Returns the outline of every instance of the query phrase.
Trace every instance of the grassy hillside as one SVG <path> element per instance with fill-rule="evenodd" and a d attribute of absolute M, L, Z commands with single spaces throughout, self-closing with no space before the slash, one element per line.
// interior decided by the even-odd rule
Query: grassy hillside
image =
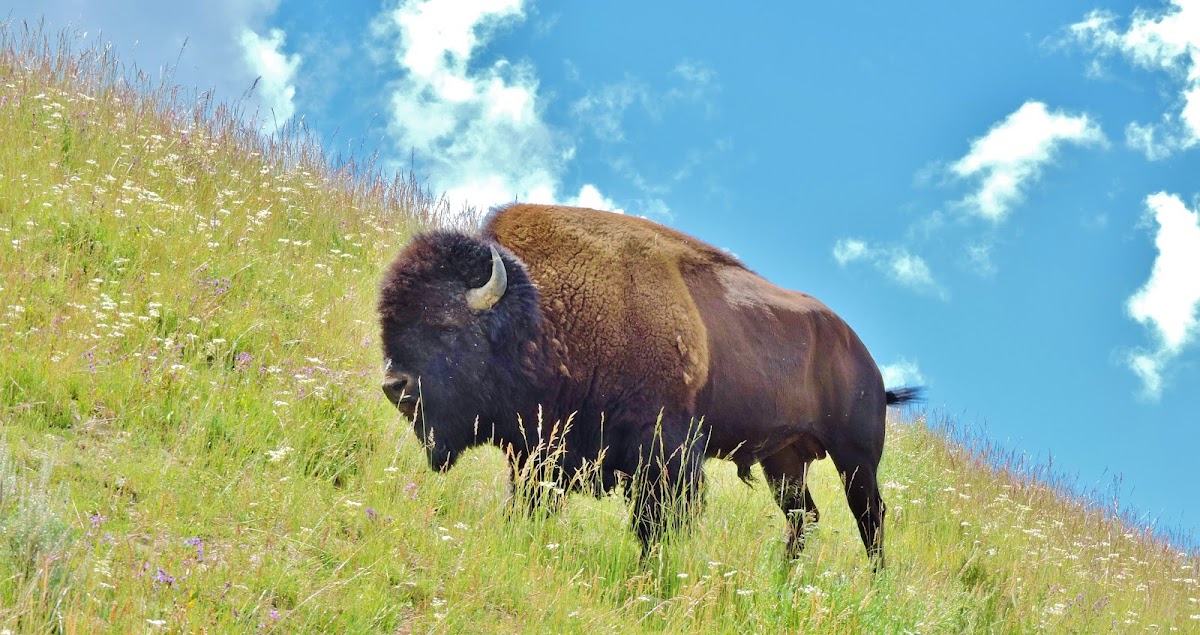
<path fill-rule="evenodd" d="M 1019 479 L 929 428 L 922 417 L 891 422 L 882 476 L 888 505 L 888 570 L 872 576 L 829 461 L 817 465 L 813 493 L 824 515 L 802 558 L 782 560 L 783 520 L 763 485 L 748 490 L 725 463 L 710 462 L 709 505 L 695 531 L 653 562 L 641 564 L 620 500 L 573 498 L 562 514 L 544 519 L 506 516 L 503 461 L 496 451 L 476 451 L 445 477 L 429 473 L 409 427 L 382 398 L 373 304 L 380 271 L 404 240 L 444 207 L 409 180 L 384 178 L 369 162 L 333 168 L 317 146 L 294 132 L 274 140 L 261 137 L 238 114 L 188 92 L 132 79 L 101 47 L 4 26 L 0 38 L 0 633 L 187 632 L 830 632 L 1200 632 L 1200 562 L 1042 485 Z"/>

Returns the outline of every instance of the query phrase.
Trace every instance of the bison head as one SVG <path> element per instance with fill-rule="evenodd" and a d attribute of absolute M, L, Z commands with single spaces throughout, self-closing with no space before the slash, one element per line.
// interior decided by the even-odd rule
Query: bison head
<path fill-rule="evenodd" d="M 383 389 L 389 400 L 413 423 L 415 433 L 425 446 L 432 469 L 447 470 L 465 449 L 496 438 L 497 428 L 512 424 L 516 413 L 526 407 L 536 380 L 530 353 L 535 350 L 541 324 L 537 293 L 520 261 L 505 250 L 479 238 L 455 232 L 435 231 L 415 237 L 397 256 L 384 278 L 378 306 L 386 373 Z"/>

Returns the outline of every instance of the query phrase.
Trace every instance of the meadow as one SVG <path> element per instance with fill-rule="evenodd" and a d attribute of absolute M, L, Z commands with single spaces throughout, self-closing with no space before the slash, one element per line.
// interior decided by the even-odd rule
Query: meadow
<path fill-rule="evenodd" d="M 468 222 L 410 174 L 391 175 L 371 157 L 332 157 L 300 127 L 265 135 L 260 116 L 121 65 L 101 43 L 14 23 L 0 24 L 0 633 L 252 632 L 443 633 L 641 632 L 1000 633 L 1200 632 L 1200 561 L 1189 542 L 1167 538 L 1046 477 L 1033 479 L 1019 457 L 951 433 L 957 422 L 916 410 L 893 413 L 881 475 L 886 502 L 888 569 L 873 575 L 829 461 L 816 463 L 812 491 L 823 516 L 800 559 L 783 559 L 784 521 L 761 478 L 754 488 L 739 482 L 731 464 L 709 461 L 708 507 L 692 531 L 643 563 L 620 498 L 574 498 L 556 515 L 509 514 L 504 459 L 497 450 L 474 450 L 446 475 L 430 473 L 410 426 L 383 398 L 375 302 L 382 268 L 413 233 L 436 223 Z"/>

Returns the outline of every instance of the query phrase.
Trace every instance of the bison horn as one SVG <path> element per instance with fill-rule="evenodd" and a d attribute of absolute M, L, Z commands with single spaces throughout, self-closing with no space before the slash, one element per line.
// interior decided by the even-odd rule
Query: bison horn
<path fill-rule="evenodd" d="M 490 278 L 482 287 L 470 289 L 466 294 L 468 305 L 473 309 L 480 311 L 490 309 L 505 293 L 507 286 L 507 273 L 503 262 L 498 252 L 494 246 L 489 245 L 491 256 L 492 269 Z"/>

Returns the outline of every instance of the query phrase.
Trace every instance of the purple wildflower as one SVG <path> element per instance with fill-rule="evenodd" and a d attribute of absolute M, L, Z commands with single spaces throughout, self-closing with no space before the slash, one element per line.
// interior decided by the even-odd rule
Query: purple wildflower
<path fill-rule="evenodd" d="M 159 567 L 154 578 L 155 584 L 162 584 L 169 587 L 173 585 L 175 578 L 167 573 L 163 568 Z"/>
<path fill-rule="evenodd" d="M 373 521 L 377 520 L 378 516 L 377 512 L 374 508 L 368 507 L 364 511 L 369 520 Z"/>
<path fill-rule="evenodd" d="M 90 537 L 95 535 L 100 529 L 105 518 L 98 513 L 97 513 L 89 517 L 90 527 L 85 534 Z"/>
<path fill-rule="evenodd" d="M 94 349 L 89 349 L 82 354 L 82 356 L 87 362 L 87 366 L 89 374 L 96 374 L 97 368 Z"/>
<path fill-rule="evenodd" d="M 204 279 L 196 280 L 202 287 L 206 287 L 217 295 L 221 295 L 227 292 L 232 285 L 230 278 L 226 277 L 217 277 L 219 278 Z"/>
<path fill-rule="evenodd" d="M 194 537 L 192 538 L 185 539 L 184 543 L 189 546 L 195 547 L 197 551 L 197 562 L 204 562 L 204 544 L 202 539 L 198 537 Z"/>
<path fill-rule="evenodd" d="M 247 351 L 240 351 L 235 357 L 235 370 L 240 371 L 244 371 L 248 370 L 253 360 L 252 356 Z"/>
<path fill-rule="evenodd" d="M 415 482 L 409 482 L 404 488 L 404 491 L 411 499 L 415 499 L 417 496 L 417 486 Z"/>

